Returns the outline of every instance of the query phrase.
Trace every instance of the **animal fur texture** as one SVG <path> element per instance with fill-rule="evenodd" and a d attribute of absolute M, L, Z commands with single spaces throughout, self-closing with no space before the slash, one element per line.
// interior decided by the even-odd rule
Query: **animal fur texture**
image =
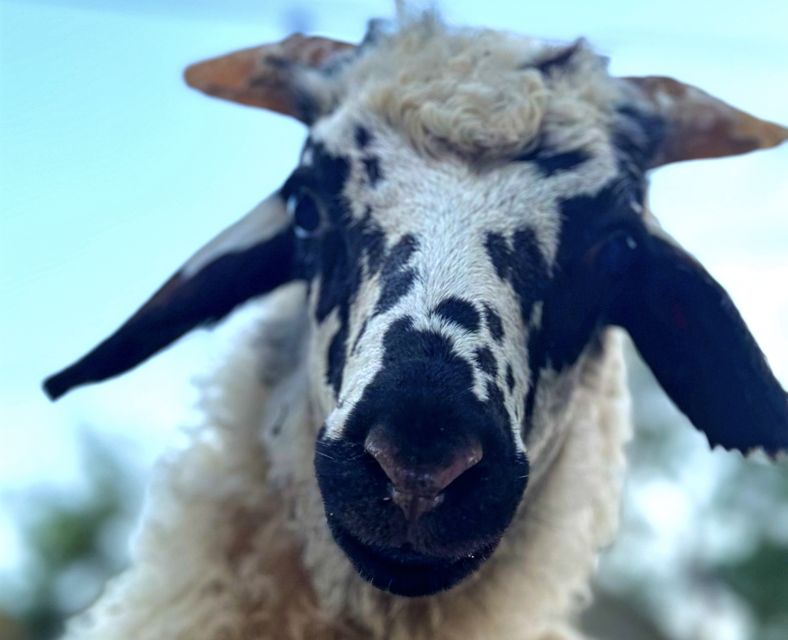
<path fill-rule="evenodd" d="M 193 259 L 122 328 L 79 362 L 46 382 L 52 397 L 129 369 L 202 322 L 219 318 L 253 296 L 254 318 L 233 343 L 223 366 L 202 384 L 202 424 L 188 431 L 188 443 L 166 454 L 155 470 L 130 564 L 90 609 L 72 621 L 65 637 L 75 640 L 578 640 L 572 621 L 589 599 L 589 579 L 598 551 L 614 537 L 630 424 L 619 328 L 625 327 L 664 387 L 711 442 L 745 451 L 763 445 L 771 454 L 786 446 L 786 397 L 723 289 L 645 213 L 645 171 L 657 163 L 732 153 L 778 144 L 788 133 L 674 81 L 653 81 L 658 100 L 650 100 L 637 83 L 609 77 L 604 64 L 583 42 L 561 47 L 510 34 L 447 28 L 430 14 L 368 37 L 359 48 L 333 43 L 339 53 L 322 66 L 276 60 L 265 69 L 281 112 L 294 94 L 312 126 L 299 168 L 329 194 L 289 183 Z M 365 439 L 354 441 L 350 416 L 367 400 L 369 422 L 399 419 L 399 405 L 369 403 L 415 375 L 407 367 L 426 365 L 426 354 L 464 382 L 458 396 L 496 428 L 519 466 L 499 483 L 490 467 L 478 475 L 495 487 L 474 500 L 447 502 L 430 514 L 444 532 L 451 513 L 463 513 L 466 543 L 491 521 L 493 495 L 507 480 L 520 489 L 499 524 L 504 536 L 487 561 L 479 546 L 452 547 L 428 567 L 477 563 L 457 580 L 407 598 L 369 584 L 387 572 L 361 577 L 339 545 L 324 483 L 316 461 L 344 439 L 365 457 Z M 435 551 L 442 541 L 432 530 L 433 549 L 417 537 L 410 512 L 406 544 L 357 524 L 358 546 Z M 333 215 L 331 234 L 298 227 L 298 208 L 315 200 Z M 455 427 L 466 427 L 435 384 L 411 394 Z M 371 513 L 401 525 L 406 518 L 384 496 L 370 493 L 356 521 Z M 329 260 L 302 274 L 278 263 L 310 252 L 339 257 L 342 270 Z M 231 76 L 229 95 L 207 82 L 208 91 L 259 106 L 259 77 L 239 99 Z M 667 140 L 656 116 L 660 104 L 681 115 L 669 121 L 683 140 Z M 448 300 L 470 314 L 470 322 L 439 310 Z M 702 112 L 699 138 L 685 137 L 699 108 Z M 382 462 L 364 458 L 389 490 Z M 244 277 L 237 300 L 224 278 Z M 392 361 L 392 379 L 376 383 Z M 730 150 L 719 142 L 731 130 Z M 348 477 L 346 466 L 329 479 Z M 261 282 L 249 285 L 249 269 Z"/>
<path fill-rule="evenodd" d="M 507 637 L 513 640 L 568 640 L 582 637 L 568 626 L 573 614 L 589 601 L 588 580 L 599 548 L 610 542 L 615 531 L 623 467 L 623 447 L 630 434 L 620 335 L 612 329 L 605 338 L 604 355 L 585 361 L 568 407 L 562 414 L 566 436 L 541 474 L 529 486 L 518 513 L 495 554 L 478 573 L 454 589 L 441 595 L 410 599 L 381 592 L 359 577 L 329 535 L 312 469 L 310 452 L 315 434 L 314 417 L 302 400 L 306 383 L 304 367 L 287 358 L 302 339 L 300 328 L 305 322 L 303 286 L 293 285 L 259 305 L 259 319 L 239 337 L 226 364 L 202 386 L 205 423 L 189 432 L 189 443 L 160 460 L 151 483 L 145 513 L 135 541 L 131 568 L 112 582 L 96 604 L 70 624 L 66 639 L 207 640 L 482 640 Z M 277 477 L 270 457 L 277 437 L 288 441 L 274 446 L 279 464 L 299 472 L 284 481 Z M 281 375 L 273 382 L 271 371 Z"/>
<path fill-rule="evenodd" d="M 613 105 L 622 90 L 607 74 L 606 63 L 581 40 L 571 46 L 571 64 L 549 75 L 542 72 L 551 61 L 567 52 L 566 44 L 559 45 L 500 31 L 466 28 L 448 28 L 435 15 L 421 14 L 414 18 L 406 18 L 397 32 L 373 34 L 349 65 L 338 55 L 336 74 L 329 77 L 305 71 L 301 81 L 319 99 L 321 112 L 328 113 L 338 105 L 350 110 L 362 105 L 382 117 L 390 126 L 406 135 L 412 147 L 438 158 L 451 151 L 478 161 L 513 157 L 539 142 L 548 141 L 555 151 L 598 143 L 607 133 L 613 117 Z"/>

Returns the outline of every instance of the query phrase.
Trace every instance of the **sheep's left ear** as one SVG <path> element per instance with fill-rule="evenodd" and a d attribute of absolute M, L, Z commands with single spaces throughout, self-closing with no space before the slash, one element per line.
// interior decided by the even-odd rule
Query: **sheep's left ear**
<path fill-rule="evenodd" d="M 75 387 L 104 380 L 125 372 L 147 359 L 196 327 L 217 321 L 246 300 L 265 293 L 293 279 L 294 234 L 281 194 L 277 192 L 215 238 L 194 255 L 129 319 L 116 331 L 77 362 L 45 381 L 44 388 L 51 399 L 56 399 Z"/>
<path fill-rule="evenodd" d="M 616 302 L 612 320 L 627 330 L 643 358 L 661 385 L 677 406 L 697 428 L 704 432 L 712 446 L 717 445 L 746 452 L 762 447 L 771 456 L 788 449 L 788 397 L 770 369 L 764 356 L 727 293 L 691 255 L 657 231 L 645 233 L 635 251 L 637 256 L 627 277 L 627 282 Z"/>
<path fill-rule="evenodd" d="M 657 115 L 664 126 L 650 164 L 652 168 L 679 161 L 737 155 L 755 150 L 773 147 L 788 139 L 788 129 L 775 123 L 760 119 L 736 108 L 695 87 L 668 77 L 649 76 L 623 78 L 625 84 L 636 92 L 639 101 L 644 101 L 648 110 Z"/>

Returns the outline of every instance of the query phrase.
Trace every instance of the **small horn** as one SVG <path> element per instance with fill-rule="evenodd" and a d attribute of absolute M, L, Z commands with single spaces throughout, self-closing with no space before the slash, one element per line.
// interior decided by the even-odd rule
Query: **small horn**
<path fill-rule="evenodd" d="M 295 34 L 278 43 L 249 48 L 191 65 L 184 72 L 185 81 L 190 86 L 212 96 L 251 106 L 263 108 L 294 117 L 304 122 L 309 122 L 313 111 L 304 103 L 309 101 L 295 84 L 293 70 L 298 67 L 318 70 L 326 67 L 336 54 L 354 49 L 352 44 L 319 37 L 307 37 L 300 34 Z"/>
<path fill-rule="evenodd" d="M 652 168 L 679 161 L 736 155 L 776 146 L 788 139 L 788 129 L 775 123 L 763 120 L 737 109 L 697 88 L 668 77 L 651 76 L 647 77 L 628 77 L 623 80 L 635 87 L 664 121 L 666 126 L 664 137 L 652 162 Z"/>
<path fill-rule="evenodd" d="M 217 321 L 248 299 L 266 293 L 292 279 L 293 233 L 284 205 L 278 193 L 270 197 L 196 253 L 128 320 L 114 333 L 74 364 L 46 380 L 43 389 L 52 400 L 56 399 L 78 386 L 103 380 L 124 373 L 149 358 L 195 327 Z"/>

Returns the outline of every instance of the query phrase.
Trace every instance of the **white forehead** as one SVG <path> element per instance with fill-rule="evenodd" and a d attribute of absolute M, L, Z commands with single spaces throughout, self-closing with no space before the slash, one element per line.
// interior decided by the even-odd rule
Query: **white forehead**
<path fill-rule="evenodd" d="M 535 163 L 518 160 L 502 160 L 478 164 L 449 152 L 439 156 L 427 155 L 410 144 L 409 138 L 357 104 L 345 105 L 317 123 L 311 137 L 330 154 L 348 161 L 349 173 L 343 192 L 352 216 L 360 220 L 370 214 L 389 238 L 408 233 L 417 234 L 426 245 L 439 243 L 443 248 L 455 244 L 466 246 L 472 242 L 483 243 L 484 236 L 491 232 L 507 236 L 527 227 L 533 232 L 548 263 L 552 263 L 558 245 L 560 204 L 564 200 L 578 196 L 595 194 L 617 174 L 617 161 L 611 144 L 596 144 L 584 148 L 590 155 L 578 166 L 546 176 Z M 357 144 L 358 130 L 362 129 L 369 135 L 363 147 Z M 375 164 L 378 178 L 374 183 L 370 180 L 368 168 L 370 162 Z M 308 164 L 311 152 L 307 150 L 303 159 Z"/>

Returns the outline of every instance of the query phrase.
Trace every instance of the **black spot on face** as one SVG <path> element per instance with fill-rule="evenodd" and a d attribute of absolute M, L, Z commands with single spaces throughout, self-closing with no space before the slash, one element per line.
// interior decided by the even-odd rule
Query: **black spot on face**
<path fill-rule="evenodd" d="M 521 314 L 524 322 L 529 322 L 533 305 L 542 298 L 549 283 L 549 269 L 533 230 L 528 227 L 516 231 L 512 237 L 511 246 L 505 237 L 496 233 L 488 233 L 485 239 L 485 247 L 498 276 L 502 279 L 510 281 L 519 298 Z"/>
<path fill-rule="evenodd" d="M 368 271 L 370 275 L 374 275 L 380 270 L 385 254 L 385 235 L 380 227 L 372 218 L 372 210 L 368 208 L 361 223 L 361 231 L 363 238 L 363 244 L 367 259 Z"/>
<path fill-rule="evenodd" d="M 506 382 L 509 393 L 513 392 L 515 381 L 513 371 L 511 364 L 507 364 L 506 371 Z"/>
<path fill-rule="evenodd" d="M 358 149 L 363 150 L 368 146 L 371 140 L 371 135 L 369 131 L 365 127 L 361 126 L 357 126 L 354 132 L 354 137 L 356 145 Z"/>
<path fill-rule="evenodd" d="M 416 272 L 412 269 L 407 268 L 408 262 L 419 244 L 412 235 L 405 235 L 392 247 L 384 261 L 381 274 L 381 292 L 372 315 L 374 316 L 384 313 L 392 308 L 411 288 L 416 278 Z"/>
<path fill-rule="evenodd" d="M 504 330 L 501 318 L 498 314 L 489 304 L 485 303 L 484 306 L 485 319 L 491 336 L 495 341 L 500 343 L 504 336 Z"/>
<path fill-rule="evenodd" d="M 544 302 L 541 330 L 533 332 L 535 338 L 541 336 L 534 346 L 533 355 L 540 360 L 533 365 L 539 367 L 548 364 L 558 371 L 575 362 L 580 354 L 606 322 L 606 311 L 617 292 L 617 282 L 621 275 L 604 268 L 600 247 L 606 247 L 609 239 L 617 237 L 626 230 L 637 237 L 640 221 L 630 204 L 633 194 L 626 179 L 619 178 L 593 196 L 582 196 L 568 199 L 561 203 L 561 238 L 556 261 L 556 275 Z"/>
<path fill-rule="evenodd" d="M 342 382 L 346 357 L 346 346 L 348 337 L 349 323 L 345 320 L 340 326 L 329 345 L 327 356 L 328 360 L 327 373 L 327 380 L 334 390 L 335 396 L 338 396 L 340 391 Z"/>
<path fill-rule="evenodd" d="M 519 298 L 521 314 L 524 322 L 528 323 L 535 303 L 542 299 L 549 284 L 549 270 L 544 256 L 540 248 L 533 229 L 525 228 L 515 232 L 512 239 L 513 251 L 510 259 L 511 265 L 510 277 L 512 285 Z"/>
<path fill-rule="evenodd" d="M 368 156 L 363 159 L 364 166 L 370 186 L 375 187 L 382 178 L 382 174 L 379 159 L 374 156 Z"/>
<path fill-rule="evenodd" d="M 349 173 L 349 159 L 329 153 L 322 144 L 309 140 L 306 145 L 312 154 L 312 162 L 309 167 L 300 167 L 285 187 L 291 192 L 306 188 L 326 215 L 326 223 L 315 236 L 300 240 L 297 249 L 297 264 L 301 275 L 311 283 L 318 282 L 315 316 L 318 323 L 323 323 L 330 314 L 336 311 L 339 326 L 329 345 L 326 355 L 326 379 L 338 396 L 342 383 L 350 330 L 350 310 L 363 280 L 365 256 L 370 273 L 381 269 L 385 244 L 383 232 L 373 219 L 370 210 L 361 221 L 353 221 L 348 213 L 350 209 L 343 194 Z"/>
<path fill-rule="evenodd" d="M 500 234 L 491 232 L 486 235 L 485 242 L 485 248 L 498 276 L 502 279 L 507 279 L 511 266 L 510 262 L 511 252 L 506 238 Z"/>
<path fill-rule="evenodd" d="M 471 332 L 478 331 L 480 324 L 480 315 L 472 303 L 457 297 L 449 297 L 440 302 L 433 311 L 434 314 L 439 316 L 448 321 L 458 325 Z"/>
<path fill-rule="evenodd" d="M 373 313 L 376 316 L 384 313 L 394 307 L 399 300 L 409 292 L 416 278 L 416 272 L 410 268 L 402 271 L 398 271 L 383 279 L 381 292 Z"/>
<path fill-rule="evenodd" d="M 589 160 L 591 156 L 583 150 L 576 150 L 560 153 L 549 153 L 542 149 L 538 149 L 537 151 L 522 155 L 516 158 L 517 161 L 529 162 L 535 165 L 544 177 L 550 177 L 558 173 L 573 170 Z"/>
<path fill-rule="evenodd" d="M 495 378 L 497 374 L 497 365 L 496 360 L 491 350 L 487 347 L 481 347 L 476 350 L 475 357 L 476 362 L 481 370 L 493 378 Z"/>

